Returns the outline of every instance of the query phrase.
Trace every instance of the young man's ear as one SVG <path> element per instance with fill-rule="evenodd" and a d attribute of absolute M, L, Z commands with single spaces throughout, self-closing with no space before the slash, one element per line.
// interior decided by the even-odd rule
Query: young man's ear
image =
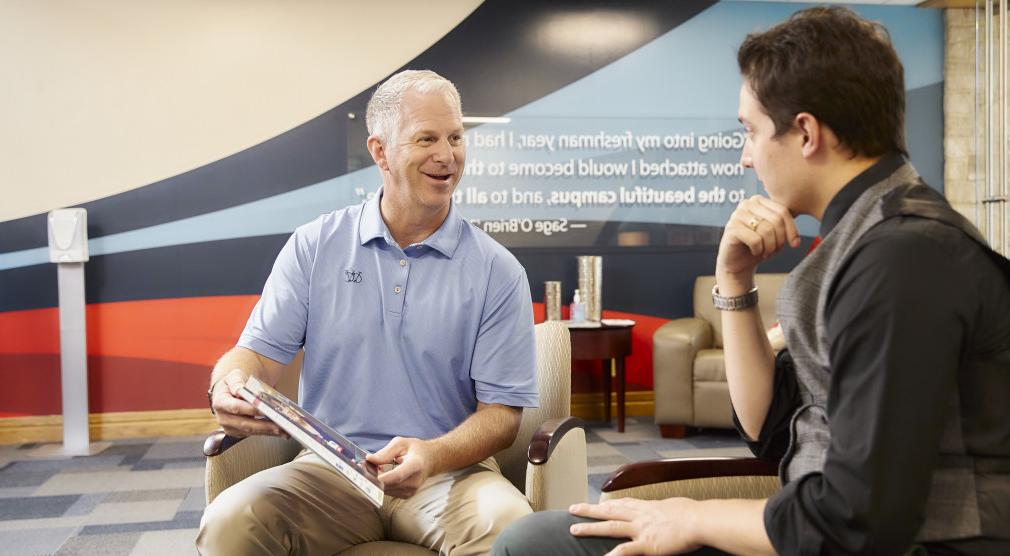
<path fill-rule="evenodd" d="M 823 126 L 812 114 L 805 112 L 801 112 L 794 117 L 793 123 L 799 134 L 802 139 L 802 153 L 804 157 L 809 157 L 815 154 L 823 148 L 825 139 Z"/>
<path fill-rule="evenodd" d="M 383 142 L 379 137 L 373 135 L 368 137 L 366 145 L 374 161 L 381 171 L 388 171 L 389 167 Z"/>

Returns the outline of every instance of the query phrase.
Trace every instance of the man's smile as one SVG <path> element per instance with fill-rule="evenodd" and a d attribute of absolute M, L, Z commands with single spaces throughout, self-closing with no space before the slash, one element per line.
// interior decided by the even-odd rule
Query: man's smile
<path fill-rule="evenodd" d="M 450 181 L 454 174 L 450 172 L 446 173 L 440 172 L 433 173 L 425 172 L 421 172 L 430 179 L 446 183 Z"/>

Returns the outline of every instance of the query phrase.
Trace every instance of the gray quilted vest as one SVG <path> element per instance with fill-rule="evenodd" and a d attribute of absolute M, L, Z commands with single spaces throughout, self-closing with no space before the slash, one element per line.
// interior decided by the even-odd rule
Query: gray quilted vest
<path fill-rule="evenodd" d="M 790 445 L 781 463 L 780 473 L 783 483 L 822 469 L 830 441 L 826 410 L 830 380 L 828 341 L 826 337 L 825 309 L 827 294 L 838 270 L 860 238 L 875 225 L 890 217 L 908 215 L 930 218 L 954 225 L 981 244 L 985 243 L 973 226 L 945 203 L 932 196 L 910 164 L 905 163 L 886 179 L 872 186 L 859 197 L 821 244 L 790 273 L 778 295 L 778 315 L 796 371 L 802 404 L 792 417 Z M 939 449 L 945 456 L 934 473 L 924 524 L 916 539 L 921 542 L 967 538 L 994 534 L 1006 538 L 1010 520 L 1000 502 L 994 508 L 980 502 L 978 492 L 990 489 L 1010 493 L 1010 461 L 967 456 L 960 423 L 962 411 L 956 406 L 946 424 Z M 1007 261 L 985 248 L 1005 273 L 1010 272 Z"/>

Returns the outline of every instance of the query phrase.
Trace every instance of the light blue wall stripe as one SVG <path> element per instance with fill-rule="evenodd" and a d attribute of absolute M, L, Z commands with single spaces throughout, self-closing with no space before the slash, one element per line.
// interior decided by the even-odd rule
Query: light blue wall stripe
<path fill-rule="evenodd" d="M 48 248 L 35 248 L 25 250 L 0 254 L 0 270 L 30 266 L 49 262 Z"/>
<path fill-rule="evenodd" d="M 357 187 L 369 192 L 376 190 L 381 181 L 376 168 L 370 167 L 290 192 L 213 212 L 172 222 L 91 239 L 89 241 L 89 254 L 95 256 L 175 245 L 269 235 L 291 233 L 296 227 L 313 219 L 322 213 L 360 202 L 361 198 L 354 192 Z M 48 262 L 48 248 L 38 248 L 22 251 L 0 254 L 0 270 L 29 266 Z"/>
<path fill-rule="evenodd" d="M 814 4 L 723 2 L 714 5 L 643 47 L 571 84 L 514 111 L 519 116 L 592 118 L 603 117 L 735 118 L 741 80 L 736 65 L 736 51 L 746 34 L 766 29 L 786 19 L 794 12 Z M 943 22 L 941 10 L 859 5 L 852 7 L 861 15 L 885 24 L 905 68 L 906 89 L 914 89 L 943 81 Z"/>

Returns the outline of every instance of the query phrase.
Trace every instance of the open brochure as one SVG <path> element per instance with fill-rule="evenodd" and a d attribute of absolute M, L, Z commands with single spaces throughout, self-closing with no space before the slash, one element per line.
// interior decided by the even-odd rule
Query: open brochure
<path fill-rule="evenodd" d="M 268 385 L 251 376 L 240 391 L 240 395 L 261 413 L 279 426 L 294 439 L 329 463 L 379 508 L 382 504 L 384 495 L 381 482 L 377 479 L 378 467 L 364 459 L 369 453 L 316 418 L 292 401 Z"/>

